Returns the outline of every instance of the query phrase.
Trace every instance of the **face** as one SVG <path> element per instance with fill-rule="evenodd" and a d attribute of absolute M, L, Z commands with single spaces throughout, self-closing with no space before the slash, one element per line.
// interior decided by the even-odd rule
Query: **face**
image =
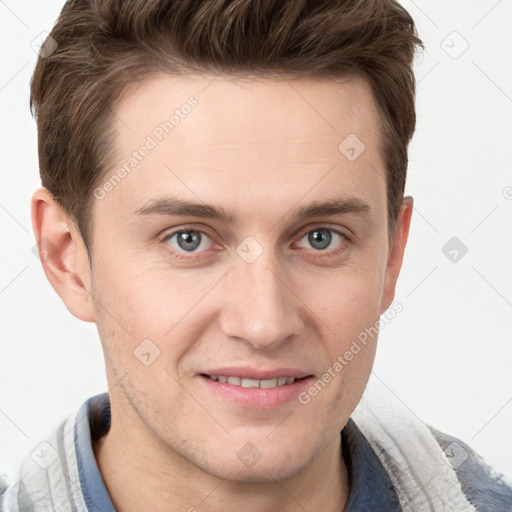
<path fill-rule="evenodd" d="M 93 237 L 91 288 L 95 301 L 95 318 L 104 349 L 114 420 L 126 433 L 211 474 L 241 481 L 260 481 L 293 476 L 320 458 L 339 441 L 339 434 L 362 395 L 373 364 L 376 338 L 370 339 L 357 350 L 350 348 L 365 329 L 374 326 L 393 298 L 394 278 L 390 276 L 385 179 L 377 112 L 369 89 L 363 80 L 298 79 L 290 81 L 245 81 L 226 78 L 156 76 L 127 91 L 115 112 L 116 161 L 95 193 L 92 215 Z M 352 349 L 350 361 L 343 355 Z"/>

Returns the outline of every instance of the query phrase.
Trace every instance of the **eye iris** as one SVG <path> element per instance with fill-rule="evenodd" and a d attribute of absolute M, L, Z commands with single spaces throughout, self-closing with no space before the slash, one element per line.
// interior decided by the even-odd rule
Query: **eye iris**
<path fill-rule="evenodd" d="M 323 229 L 318 229 L 320 230 L 315 230 L 309 233 L 308 238 L 309 243 L 314 247 L 318 249 L 322 250 L 329 246 L 332 238 L 330 231 Z M 319 245 L 314 244 L 320 244 Z"/>
<path fill-rule="evenodd" d="M 181 232 L 177 234 L 177 241 L 180 248 L 186 251 L 192 251 L 196 249 L 200 245 L 201 239 L 201 233 L 193 231 L 189 231 L 187 232 Z"/>

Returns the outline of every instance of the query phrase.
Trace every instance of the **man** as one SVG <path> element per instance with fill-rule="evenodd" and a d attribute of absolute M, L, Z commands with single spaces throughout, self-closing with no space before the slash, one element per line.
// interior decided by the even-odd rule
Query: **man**
<path fill-rule="evenodd" d="M 395 309 L 394 292 L 408 236 L 413 200 L 404 196 L 408 144 L 415 127 L 413 56 L 419 41 L 409 14 L 393 1 L 357 2 L 311 2 L 267 0 L 155 2 L 67 2 L 46 44 L 57 43 L 55 52 L 39 59 L 32 83 L 32 103 L 38 124 L 42 186 L 32 199 L 33 224 L 47 278 L 75 317 L 97 324 L 104 352 L 109 393 L 92 398 L 43 445 L 41 457 L 26 460 L 18 478 L 4 494 L 4 510 L 203 511 L 510 510 L 512 490 L 463 443 L 424 425 L 404 412 L 370 400 L 357 410 L 373 365 L 380 317 Z"/>

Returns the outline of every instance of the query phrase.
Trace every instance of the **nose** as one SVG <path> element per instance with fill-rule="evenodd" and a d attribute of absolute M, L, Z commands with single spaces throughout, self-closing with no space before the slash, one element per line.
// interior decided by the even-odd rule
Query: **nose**
<path fill-rule="evenodd" d="M 248 263 L 238 256 L 231 271 L 223 282 L 222 296 L 226 298 L 221 313 L 221 329 L 226 336 L 242 340 L 258 349 L 269 349 L 276 348 L 295 336 L 300 335 L 304 329 L 304 325 L 300 312 L 300 298 L 295 294 L 290 282 L 280 271 L 274 260 L 273 256 L 264 251 L 255 262 Z"/>

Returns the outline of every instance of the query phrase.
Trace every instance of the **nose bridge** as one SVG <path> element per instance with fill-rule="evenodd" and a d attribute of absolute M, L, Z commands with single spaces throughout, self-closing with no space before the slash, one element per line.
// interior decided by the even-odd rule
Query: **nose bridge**
<path fill-rule="evenodd" d="M 270 250 L 265 250 L 253 261 L 249 262 L 238 256 L 231 271 L 225 292 L 229 298 L 223 308 L 221 326 L 226 336 L 242 339 L 258 348 L 270 348 L 282 343 L 292 335 L 298 335 L 302 330 L 302 322 L 297 305 L 297 300 L 289 288 L 286 277 L 280 273 L 275 256 Z"/>

